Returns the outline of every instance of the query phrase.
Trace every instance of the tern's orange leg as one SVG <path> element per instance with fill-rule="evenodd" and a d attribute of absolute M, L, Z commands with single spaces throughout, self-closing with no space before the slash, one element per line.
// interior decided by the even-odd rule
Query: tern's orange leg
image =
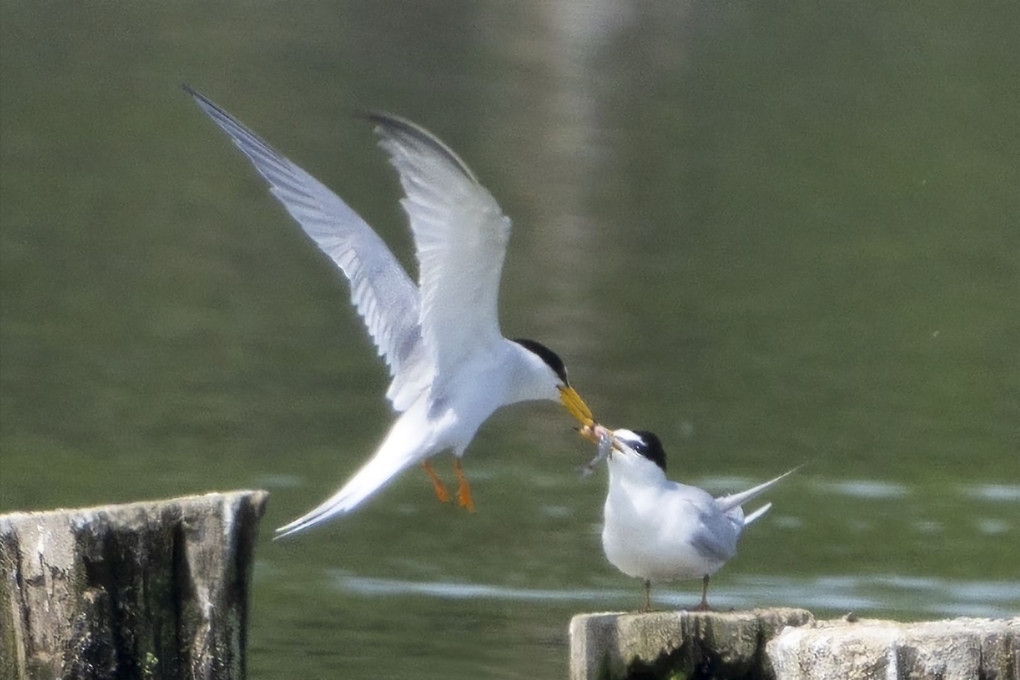
<path fill-rule="evenodd" d="M 449 493 L 441 480 L 431 466 L 428 460 L 423 461 L 423 467 L 432 480 L 437 498 L 442 502 L 445 503 L 449 502 L 450 498 Z"/>
<path fill-rule="evenodd" d="M 475 510 L 473 501 L 468 482 L 463 472 L 460 459 L 455 457 L 454 464 L 454 469 L 459 483 L 457 497 L 460 506 L 465 508 L 470 512 L 474 512 Z"/>

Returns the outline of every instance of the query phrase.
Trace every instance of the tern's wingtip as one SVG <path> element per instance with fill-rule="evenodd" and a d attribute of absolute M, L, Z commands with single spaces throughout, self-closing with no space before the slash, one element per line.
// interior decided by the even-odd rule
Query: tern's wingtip
<path fill-rule="evenodd" d="M 192 97 L 198 100 L 207 102 L 210 100 L 203 93 L 196 89 L 186 82 L 181 82 L 180 86 L 183 91 Z"/>
<path fill-rule="evenodd" d="M 434 134 L 421 126 L 408 119 L 379 110 L 369 110 L 364 117 L 376 126 L 376 131 L 386 140 L 390 140 L 399 146 L 416 145 L 424 149 L 428 149 L 438 156 L 443 158 L 456 168 L 473 184 L 479 184 L 479 180 L 461 158 L 448 146 Z"/>
<path fill-rule="evenodd" d="M 354 110 L 354 117 L 375 124 L 385 124 L 391 121 L 398 120 L 403 120 L 398 117 L 384 110 L 378 109 L 369 109 L 359 108 Z"/>
<path fill-rule="evenodd" d="M 272 540 L 275 541 L 286 538 L 300 531 L 302 527 L 295 527 L 291 525 L 285 525 L 274 530 L 274 534 Z"/>
<path fill-rule="evenodd" d="M 220 107 L 213 102 L 204 94 L 200 91 L 194 88 L 188 83 L 183 82 L 179 84 L 183 91 L 189 95 L 203 108 L 211 108 L 220 111 Z"/>

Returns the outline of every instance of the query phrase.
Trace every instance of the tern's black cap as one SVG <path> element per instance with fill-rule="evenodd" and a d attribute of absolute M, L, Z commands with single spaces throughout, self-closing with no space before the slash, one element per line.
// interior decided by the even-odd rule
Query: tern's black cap
<path fill-rule="evenodd" d="M 637 442 L 628 442 L 632 449 L 641 455 L 654 463 L 665 473 L 666 471 L 666 455 L 662 444 L 659 438 L 653 433 L 649 431 L 635 431 L 635 433 L 641 440 Z"/>
<path fill-rule="evenodd" d="M 534 340 L 522 338 L 515 338 L 513 341 L 540 357 L 554 372 L 562 381 L 564 385 L 569 385 L 567 378 L 565 366 L 561 358 L 549 348 Z"/>

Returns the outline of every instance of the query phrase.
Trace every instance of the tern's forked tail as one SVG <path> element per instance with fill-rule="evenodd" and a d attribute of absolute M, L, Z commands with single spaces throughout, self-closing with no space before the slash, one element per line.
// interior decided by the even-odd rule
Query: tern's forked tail
<path fill-rule="evenodd" d="M 277 529 L 275 540 L 310 528 L 354 509 L 362 502 L 381 489 L 407 467 L 423 460 L 432 453 L 421 439 L 418 417 L 420 408 L 415 407 L 403 414 L 394 424 L 377 452 L 335 494 L 315 508 L 286 525 Z"/>
<path fill-rule="evenodd" d="M 804 465 L 800 465 L 783 474 L 745 491 L 729 495 L 716 498 L 716 503 L 723 512 L 728 512 L 733 509 L 740 506 L 765 492 L 777 483 L 800 469 Z M 754 512 L 749 518 L 745 520 L 745 524 L 755 520 L 767 511 L 771 504 L 768 505 Z"/>

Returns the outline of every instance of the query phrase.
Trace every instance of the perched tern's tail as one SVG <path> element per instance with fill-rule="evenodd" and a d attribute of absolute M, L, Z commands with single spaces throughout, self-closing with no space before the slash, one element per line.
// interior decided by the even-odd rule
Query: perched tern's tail
<path fill-rule="evenodd" d="M 418 426 L 417 409 L 412 408 L 396 421 L 379 449 L 343 487 L 328 499 L 304 515 L 276 530 L 275 540 L 307 529 L 324 522 L 335 516 L 351 511 L 363 501 L 383 487 L 408 466 L 425 459 L 430 452 L 421 436 L 422 429 Z"/>
<path fill-rule="evenodd" d="M 772 503 L 767 503 L 744 518 L 743 525 L 746 526 L 750 524 L 762 516 L 770 510 L 772 506 Z"/>
<path fill-rule="evenodd" d="M 739 507 L 768 490 L 777 483 L 800 469 L 803 465 L 796 467 L 777 477 L 745 491 L 721 497 L 715 499 L 717 506 L 725 513 Z M 744 519 L 744 525 L 749 524 L 763 515 L 772 505 L 767 504 Z"/>

